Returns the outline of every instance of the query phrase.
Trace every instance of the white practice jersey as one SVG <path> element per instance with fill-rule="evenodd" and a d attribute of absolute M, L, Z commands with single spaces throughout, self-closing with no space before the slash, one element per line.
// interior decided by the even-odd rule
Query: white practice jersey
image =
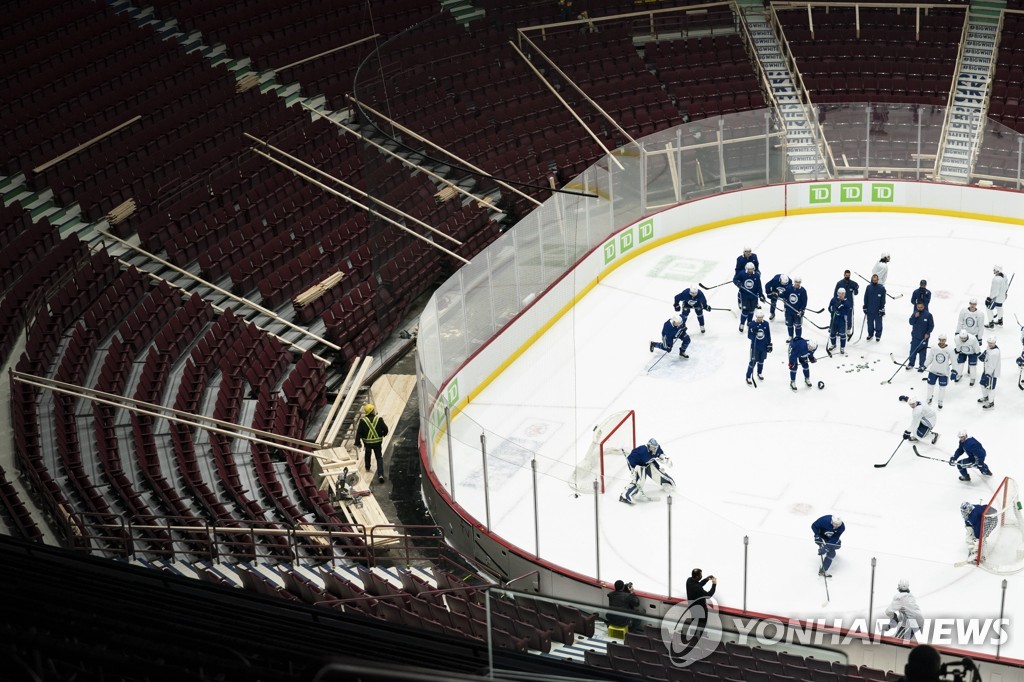
<path fill-rule="evenodd" d="M 1004 275 L 1000 273 L 1000 274 L 993 276 L 989 297 L 996 303 L 1003 303 L 1005 300 L 1008 287 L 1008 281 Z"/>
<path fill-rule="evenodd" d="M 985 352 L 985 356 L 983 372 L 988 374 L 992 377 L 995 378 L 999 377 L 999 374 L 1001 362 L 1001 354 L 1000 350 L 997 346 L 996 348 L 987 348 Z"/>
<path fill-rule="evenodd" d="M 935 410 L 923 403 L 921 403 L 913 408 L 911 422 L 909 430 L 912 434 L 916 434 L 920 424 L 925 424 L 929 429 L 933 428 L 937 420 L 937 414 Z"/>
<path fill-rule="evenodd" d="M 981 337 L 985 322 L 985 314 L 981 309 L 977 309 L 973 312 L 969 310 L 969 307 L 965 307 L 960 313 L 958 320 L 957 330 L 965 330 L 969 333 L 979 338 Z"/>
<path fill-rule="evenodd" d="M 880 260 L 873 266 L 871 274 L 874 275 L 878 275 L 878 283 L 884 285 L 886 282 L 888 272 L 889 264 Z M 869 281 L 871 279 L 869 275 Z"/>
<path fill-rule="evenodd" d="M 961 341 L 958 336 L 955 351 L 958 354 L 962 354 L 968 356 L 977 356 L 980 352 L 980 345 L 976 337 L 972 335 L 969 335 L 967 341 Z"/>
<path fill-rule="evenodd" d="M 918 629 L 922 626 L 924 621 L 922 612 L 915 597 L 910 592 L 898 592 L 893 598 L 890 604 L 885 611 L 886 616 L 899 619 L 902 623 Z"/>
<path fill-rule="evenodd" d="M 937 346 L 928 348 L 926 364 L 926 368 L 928 372 L 938 375 L 945 376 L 949 376 L 950 365 L 953 360 L 953 350 L 948 344 L 945 348 Z"/>

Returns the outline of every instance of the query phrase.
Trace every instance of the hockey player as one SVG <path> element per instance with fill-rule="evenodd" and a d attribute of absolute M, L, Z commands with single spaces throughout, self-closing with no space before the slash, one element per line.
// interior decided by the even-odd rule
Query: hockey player
<path fill-rule="evenodd" d="M 908 579 L 900 579 L 898 583 L 898 592 L 893 598 L 889 606 L 885 609 L 885 613 L 890 619 L 887 629 L 896 630 L 890 636 L 905 639 L 912 639 L 923 623 L 923 615 L 915 597 L 910 592 Z"/>
<path fill-rule="evenodd" d="M 792 283 L 792 288 L 784 300 L 785 318 L 789 340 L 801 336 L 802 330 L 802 321 L 807 304 L 807 291 L 802 286 L 802 278 L 798 276 L 793 278 Z"/>
<path fill-rule="evenodd" d="M 673 306 L 676 311 L 681 313 L 683 325 L 685 326 L 687 318 L 691 310 L 695 313 L 699 324 L 701 333 L 705 333 L 705 325 L 703 313 L 704 309 L 709 308 L 707 300 L 703 292 L 696 286 L 691 285 L 675 296 Z"/>
<path fill-rule="evenodd" d="M 880 259 L 874 266 L 872 270 L 872 275 L 878 275 L 878 283 L 884 286 L 887 280 L 890 258 L 890 254 L 883 252 L 881 255 Z"/>
<path fill-rule="evenodd" d="M 983 388 L 983 397 L 977 400 L 982 404 L 983 409 L 990 409 L 994 407 L 994 399 L 990 398 L 996 387 L 1000 371 L 1001 353 L 994 336 L 990 336 L 987 340 L 987 348 L 980 354 L 979 359 L 983 364 L 982 373 L 980 382 Z"/>
<path fill-rule="evenodd" d="M 924 439 L 931 433 L 931 443 L 934 444 L 940 435 L 932 431 L 937 421 L 937 413 L 930 407 L 925 405 L 918 399 L 903 395 L 898 398 L 902 402 L 907 402 L 912 411 L 910 426 L 903 434 L 903 439 L 915 442 Z"/>
<path fill-rule="evenodd" d="M 859 284 L 855 281 L 851 279 L 851 270 L 845 270 L 843 279 L 839 280 L 834 287 L 834 296 L 838 294 L 839 289 L 845 289 L 846 297 L 850 304 L 850 309 L 848 321 L 847 338 L 852 337 L 854 322 L 853 310 L 856 303 L 856 297 L 859 292 Z"/>
<path fill-rule="evenodd" d="M 977 364 L 980 351 L 980 345 L 979 340 L 965 329 L 963 329 L 958 333 L 955 349 L 957 360 L 956 366 L 951 373 L 951 380 L 958 383 L 963 377 L 963 369 L 965 362 L 968 363 L 967 374 L 970 380 L 970 386 L 975 385 L 975 374 L 974 369 Z"/>
<path fill-rule="evenodd" d="M 776 305 L 779 298 L 783 298 L 784 303 L 788 294 L 792 288 L 788 275 L 784 274 L 776 274 L 765 286 L 765 292 L 770 304 L 770 309 L 769 320 L 774 320 L 776 312 Z"/>
<path fill-rule="evenodd" d="M 982 475 L 989 476 L 993 475 L 985 462 L 987 454 L 983 446 L 974 437 L 969 437 L 966 431 L 961 430 L 958 434 L 959 446 L 949 461 L 950 466 L 956 466 L 960 474 L 959 480 L 967 482 L 972 480 L 966 468 L 971 467 L 977 468 Z M 959 457 L 966 455 L 961 461 Z"/>
<path fill-rule="evenodd" d="M 690 343 L 690 338 L 686 332 L 685 326 L 681 317 L 677 315 L 672 315 L 664 324 L 661 333 L 662 338 L 661 342 L 653 341 L 649 343 L 649 351 L 652 352 L 657 348 L 667 352 L 671 351 L 676 339 L 680 339 L 681 343 L 679 351 L 679 357 L 688 358 L 686 351 Z"/>
<path fill-rule="evenodd" d="M 919 288 L 913 291 L 910 298 L 912 305 L 916 307 L 917 303 L 922 302 L 926 311 L 930 305 L 931 293 L 927 288 L 927 280 L 921 279 Z"/>
<path fill-rule="evenodd" d="M 758 302 L 766 302 L 759 275 L 753 263 L 748 263 L 744 271 L 735 275 L 733 282 L 738 287 L 738 299 L 740 306 L 740 318 L 739 331 L 744 332 L 744 325 L 749 326 L 753 312 L 758 306 Z"/>
<path fill-rule="evenodd" d="M 845 355 L 845 350 L 851 324 L 852 304 L 846 297 L 846 289 L 838 288 L 835 295 L 829 304 L 828 310 L 831 315 L 831 320 L 829 328 L 829 341 L 828 352 L 836 347 L 836 340 L 838 335 L 840 346 L 840 354 Z"/>
<path fill-rule="evenodd" d="M 736 258 L 735 273 L 740 273 L 745 272 L 747 264 L 753 264 L 755 269 L 760 275 L 759 263 L 757 255 L 753 253 L 750 246 L 744 246 L 742 255 Z"/>
<path fill-rule="evenodd" d="M 633 497 L 638 494 L 642 497 L 646 497 L 643 488 L 644 478 L 655 478 L 652 472 L 656 472 L 659 478 L 659 484 L 666 489 L 675 489 L 675 480 L 664 471 L 663 467 L 667 468 L 671 463 L 656 440 L 652 438 L 645 445 L 641 445 L 633 449 L 627 457 L 627 462 L 631 476 L 631 482 L 620 496 L 619 501 L 629 504 L 634 504 Z"/>
<path fill-rule="evenodd" d="M 952 349 L 946 345 L 947 339 L 945 334 L 939 334 L 937 338 L 937 345 L 929 350 L 926 363 L 927 367 L 928 396 L 927 403 L 931 406 L 936 383 L 939 386 L 937 408 L 942 410 L 944 397 L 949 378 L 950 366 L 952 359 Z"/>
<path fill-rule="evenodd" d="M 966 528 L 966 541 L 968 548 L 968 560 L 977 557 L 980 539 L 989 535 L 998 523 L 998 510 L 983 504 L 972 504 L 966 501 L 961 504 L 960 509 Z M 984 552 L 981 558 L 985 559 Z"/>
<path fill-rule="evenodd" d="M 906 370 L 912 370 L 916 357 L 919 365 L 917 370 L 924 373 L 927 349 L 930 335 L 934 328 L 934 321 L 932 315 L 928 312 L 926 303 L 918 302 L 915 306 L 915 310 L 909 320 L 912 330 L 912 335 L 908 360 Z"/>
<path fill-rule="evenodd" d="M 966 330 L 976 338 L 980 347 L 981 339 L 982 334 L 981 330 L 984 326 L 985 316 L 978 308 L 978 299 L 972 297 L 969 301 L 968 307 L 961 310 L 958 320 L 957 329 Z"/>
<path fill-rule="evenodd" d="M 818 547 L 818 554 L 821 559 L 821 565 L 818 572 L 819 576 L 832 577 L 827 572 L 835 556 L 836 552 L 841 546 L 841 536 L 845 530 L 845 525 L 839 515 L 824 515 L 813 522 L 811 528 L 814 535 L 814 540 Z"/>
<path fill-rule="evenodd" d="M 753 386 L 752 375 L 756 363 L 757 369 L 757 378 L 763 381 L 763 365 L 768 353 L 771 353 L 773 349 L 769 324 L 764 319 L 764 313 L 761 309 L 755 313 L 755 321 L 749 325 L 747 335 L 751 342 L 750 357 L 746 374 L 746 383 Z"/>
<path fill-rule="evenodd" d="M 986 299 L 986 306 L 989 311 L 990 317 L 989 321 L 985 327 L 990 329 L 997 325 L 1002 326 L 1003 322 L 1003 305 L 1005 301 L 1009 284 L 1000 265 L 993 265 L 993 277 L 989 295 Z"/>
<path fill-rule="evenodd" d="M 818 345 L 812 340 L 806 340 L 800 337 L 796 337 L 789 345 L 789 356 L 790 386 L 793 391 L 798 390 L 795 381 L 798 363 L 802 368 L 806 387 L 811 387 L 809 364 L 817 362 L 813 354 Z"/>
<path fill-rule="evenodd" d="M 872 274 L 871 283 L 866 286 L 862 310 L 865 316 L 867 328 L 867 340 L 869 341 L 874 337 L 876 341 L 880 341 L 882 330 L 882 319 L 885 315 L 886 291 L 877 274 Z"/>

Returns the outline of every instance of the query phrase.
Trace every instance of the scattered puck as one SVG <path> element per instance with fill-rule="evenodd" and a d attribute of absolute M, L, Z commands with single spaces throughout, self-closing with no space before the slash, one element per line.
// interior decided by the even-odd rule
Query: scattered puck
<path fill-rule="evenodd" d="M 823 381 L 819 380 L 817 384 L 817 387 L 820 389 L 824 389 L 825 385 Z"/>

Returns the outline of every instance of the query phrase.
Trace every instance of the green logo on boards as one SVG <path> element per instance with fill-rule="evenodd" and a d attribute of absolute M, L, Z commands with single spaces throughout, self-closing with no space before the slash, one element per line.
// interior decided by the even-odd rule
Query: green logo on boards
<path fill-rule="evenodd" d="M 634 238 L 633 227 L 619 234 L 618 240 L 620 253 L 624 254 L 634 247 Z"/>
<path fill-rule="evenodd" d="M 614 239 L 606 243 L 603 248 L 604 256 L 604 263 L 606 265 L 616 258 L 616 247 Z"/>
<path fill-rule="evenodd" d="M 836 185 L 838 189 L 836 194 L 840 203 L 894 203 L 895 193 L 894 183 L 858 183 L 840 183 Z M 828 204 L 834 201 L 833 184 L 810 184 L 808 198 L 809 204 Z"/>
<path fill-rule="evenodd" d="M 830 203 L 831 201 L 831 185 L 827 184 L 811 184 L 809 192 L 809 203 L 813 204 Z"/>
<path fill-rule="evenodd" d="M 449 405 L 455 405 L 459 399 L 459 393 L 458 380 L 456 376 L 452 381 L 447 390 L 447 401 Z"/>
<path fill-rule="evenodd" d="M 642 243 L 654 237 L 654 223 L 653 219 L 648 219 L 638 224 L 639 238 L 639 242 Z"/>

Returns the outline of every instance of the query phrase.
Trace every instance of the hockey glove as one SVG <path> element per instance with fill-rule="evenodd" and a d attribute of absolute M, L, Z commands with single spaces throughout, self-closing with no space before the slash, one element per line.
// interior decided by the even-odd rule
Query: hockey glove
<path fill-rule="evenodd" d="M 951 466 L 955 466 L 956 464 L 956 459 L 955 457 L 951 457 L 948 462 L 949 465 Z"/>
<path fill-rule="evenodd" d="M 885 311 L 880 309 L 879 314 L 880 317 L 884 317 L 885 315 Z"/>
<path fill-rule="evenodd" d="M 815 538 L 815 542 L 819 547 L 823 547 L 825 543 L 824 539 L 816 536 Z"/>
<path fill-rule="evenodd" d="M 981 386 L 985 388 L 989 388 L 991 383 L 991 379 L 992 379 L 991 375 L 987 373 L 983 373 L 980 382 Z"/>
<path fill-rule="evenodd" d="M 798 365 L 794 362 L 790 362 L 788 365 L 789 369 L 792 371 L 796 370 L 797 366 Z"/>
<path fill-rule="evenodd" d="M 827 550 L 824 544 L 819 544 L 818 552 L 817 552 L 819 556 L 824 556 L 827 552 Z"/>
<path fill-rule="evenodd" d="M 767 303 L 767 299 L 762 295 L 760 297 L 759 295 L 759 300 L 763 303 Z"/>
<path fill-rule="evenodd" d="M 985 362 L 987 354 L 987 351 L 983 351 L 978 357 L 978 360 L 983 363 Z"/>
<path fill-rule="evenodd" d="M 1024 367 L 1024 354 L 1016 359 L 1016 364 L 1019 366 Z"/>
<path fill-rule="evenodd" d="M 993 304 L 993 300 L 990 296 L 985 299 L 985 306 L 990 309 L 992 308 Z"/>
<path fill-rule="evenodd" d="M 905 430 L 903 433 L 903 439 L 906 440 L 911 440 L 912 436 L 911 432 L 909 430 Z"/>
<path fill-rule="evenodd" d="M 809 361 L 812 363 L 816 363 L 816 358 L 812 355 L 809 356 Z"/>
<path fill-rule="evenodd" d="M 680 312 L 680 304 L 677 302 L 676 301 L 673 305 L 673 309 L 678 312 L 679 310 Z"/>
<path fill-rule="evenodd" d="M 769 342 L 767 346 L 767 352 L 770 353 L 773 351 L 773 346 L 771 342 Z"/>

